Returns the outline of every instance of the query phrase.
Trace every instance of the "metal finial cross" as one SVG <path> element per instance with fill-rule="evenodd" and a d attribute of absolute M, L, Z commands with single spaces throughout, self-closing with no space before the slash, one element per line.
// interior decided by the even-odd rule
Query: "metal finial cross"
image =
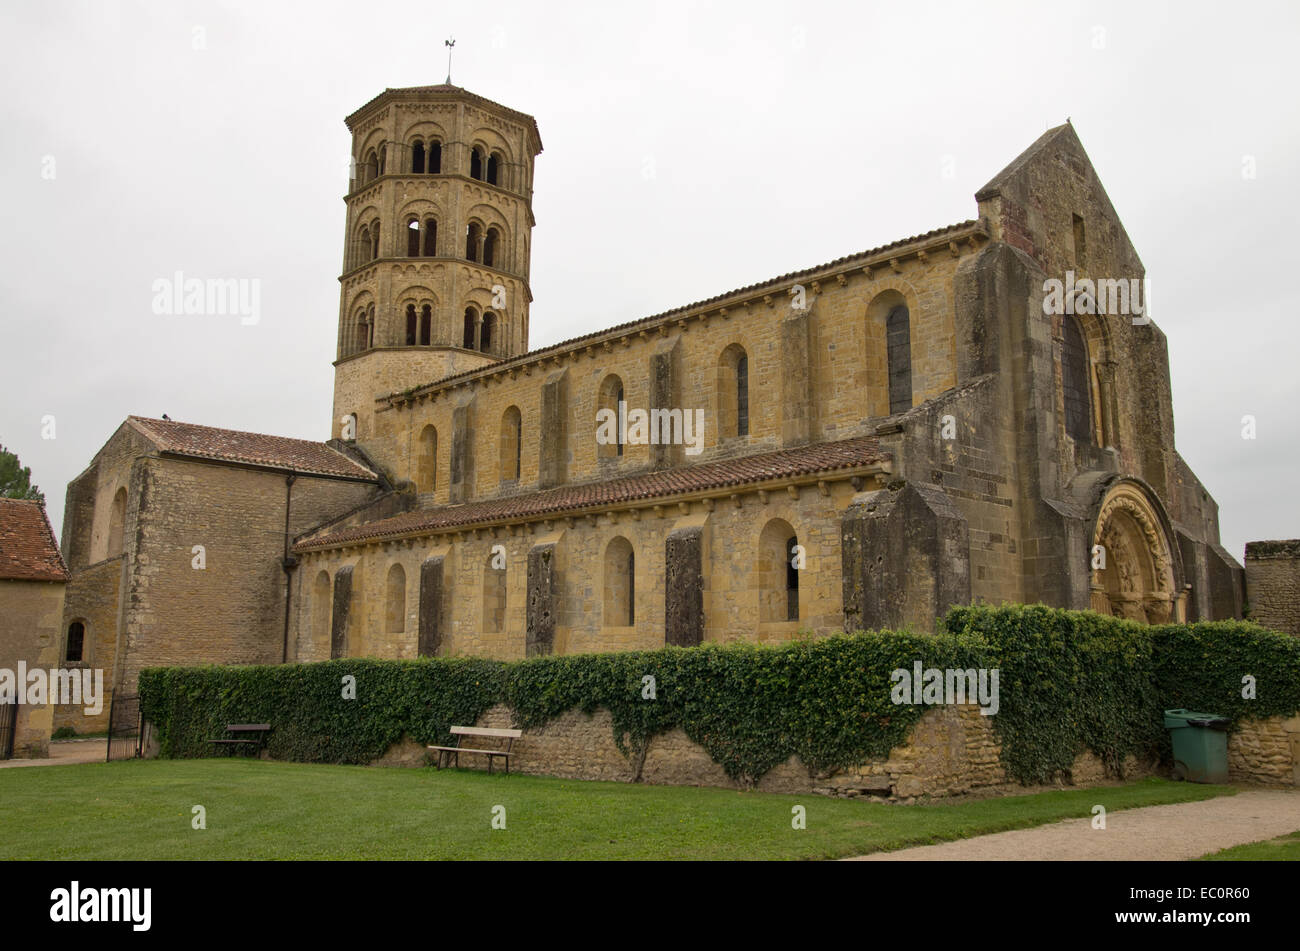
<path fill-rule="evenodd" d="M 451 69 L 452 49 L 455 45 L 455 41 L 454 38 L 450 38 L 445 41 L 445 45 L 448 49 L 448 71 L 446 80 L 446 84 L 451 85 Z"/>

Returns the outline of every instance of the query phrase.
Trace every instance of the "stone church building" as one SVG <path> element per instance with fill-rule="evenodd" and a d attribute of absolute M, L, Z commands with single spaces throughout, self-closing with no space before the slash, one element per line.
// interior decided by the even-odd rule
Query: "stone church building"
<path fill-rule="evenodd" d="M 1216 504 L 1176 451 L 1166 338 L 1149 318 L 1102 310 L 1083 283 L 1142 282 L 1145 270 L 1071 125 L 1050 129 L 979 191 L 971 219 L 531 352 L 528 348 L 534 160 L 543 148 L 535 119 L 451 85 L 386 90 L 347 118 L 356 166 L 347 193 L 331 441 L 318 443 L 131 417 L 69 489 L 63 544 L 70 571 L 64 625 L 82 624 L 82 642 L 129 690 L 140 667 L 159 663 L 308 661 L 340 656 L 484 655 L 500 658 L 739 640 L 775 642 L 808 632 L 906 625 L 929 631 L 949 605 L 983 599 L 1090 608 L 1148 622 L 1241 616 L 1243 570 L 1220 545 Z M 1044 305 L 1050 281 L 1069 282 L 1067 314 Z"/>

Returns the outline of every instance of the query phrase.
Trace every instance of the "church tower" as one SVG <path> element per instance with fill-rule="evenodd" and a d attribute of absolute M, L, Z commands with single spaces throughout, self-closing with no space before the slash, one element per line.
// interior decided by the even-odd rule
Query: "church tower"
<path fill-rule="evenodd" d="M 386 90 L 344 120 L 352 134 L 352 169 L 348 191 L 331 436 L 364 440 L 374 434 L 374 399 L 524 353 L 528 348 L 529 283 L 534 159 L 543 150 L 535 119 L 450 84 Z M 355 434 L 344 431 L 347 418 L 355 416 Z"/>

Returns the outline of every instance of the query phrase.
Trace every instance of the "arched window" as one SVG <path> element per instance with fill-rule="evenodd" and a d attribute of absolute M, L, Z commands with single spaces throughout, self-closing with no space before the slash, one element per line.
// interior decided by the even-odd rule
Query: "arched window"
<path fill-rule="evenodd" d="M 420 451 L 417 473 L 417 492 L 431 492 L 436 490 L 437 445 L 438 441 L 436 427 L 429 425 L 424 428 L 419 439 Z"/>
<path fill-rule="evenodd" d="M 370 260 L 376 260 L 379 255 L 380 229 L 380 224 L 378 220 L 372 222 L 370 230 L 371 245 L 370 250 Z"/>
<path fill-rule="evenodd" d="M 425 149 L 422 141 L 416 140 L 413 145 L 411 150 L 412 160 L 412 173 L 421 174 L 425 172 Z"/>
<path fill-rule="evenodd" d="M 732 344 L 723 351 L 719 361 L 717 387 L 719 435 L 723 438 L 749 435 L 748 366 L 747 352 L 738 344 Z"/>
<path fill-rule="evenodd" d="M 364 182 L 367 183 L 374 180 L 380 173 L 380 169 L 378 157 L 376 151 L 372 149 L 367 153 L 364 164 L 365 172 Z"/>
<path fill-rule="evenodd" d="M 482 180 L 483 176 L 483 168 L 482 153 L 478 147 L 474 147 L 471 152 L 470 173 L 470 177 L 477 180 Z"/>
<path fill-rule="evenodd" d="M 435 219 L 430 218 L 425 220 L 424 227 L 424 239 L 423 256 L 430 257 L 436 256 L 437 224 Z"/>
<path fill-rule="evenodd" d="M 318 574 L 313 585 L 311 613 L 311 635 L 313 640 L 318 642 L 322 639 L 329 637 L 332 612 L 330 578 L 327 571 L 322 570 Z"/>
<path fill-rule="evenodd" d="M 502 417 L 500 436 L 499 467 L 502 481 L 517 481 L 520 476 L 521 448 L 521 416 L 519 408 L 512 405 L 506 409 Z"/>
<path fill-rule="evenodd" d="M 497 633 L 503 631 L 507 604 L 506 573 L 503 567 L 493 567 L 494 556 L 489 554 L 484 566 L 483 595 L 483 613 L 482 622 L 483 630 L 488 633 Z"/>
<path fill-rule="evenodd" d="M 491 267 L 496 266 L 496 260 L 500 238 L 500 232 L 494 227 L 488 229 L 484 242 L 483 263 L 487 266 Z"/>
<path fill-rule="evenodd" d="M 469 307 L 465 310 L 463 325 L 463 347 L 468 350 L 472 350 L 476 349 L 477 336 L 477 314 L 473 307 Z"/>
<path fill-rule="evenodd" d="M 467 227 L 466 236 L 466 246 L 465 255 L 467 260 L 474 262 L 478 261 L 479 246 L 482 235 L 482 231 L 481 226 L 472 221 Z"/>
<path fill-rule="evenodd" d="M 387 578 L 386 605 L 386 631 L 390 633 L 399 633 L 405 631 L 406 621 L 406 579 L 404 570 L 400 564 L 393 564 L 390 568 Z"/>
<path fill-rule="evenodd" d="M 795 566 L 795 549 L 798 544 L 797 535 L 789 523 L 782 519 L 773 519 L 767 523 L 760 536 L 757 568 L 759 597 L 759 620 L 763 622 L 797 621 L 799 617 L 799 571 Z"/>
<path fill-rule="evenodd" d="M 488 159 L 486 180 L 490 183 L 495 185 L 499 184 L 499 175 L 501 163 L 501 158 L 499 153 L 492 153 Z"/>
<path fill-rule="evenodd" d="M 365 328 L 366 332 L 366 340 L 364 346 L 365 350 L 374 347 L 375 319 L 375 306 L 371 304 L 367 312 L 367 316 Z"/>
<path fill-rule="evenodd" d="M 1064 319 L 1064 331 L 1062 367 L 1065 419 L 1067 434 L 1077 441 L 1090 444 L 1093 440 L 1089 362 L 1088 349 L 1075 317 L 1067 315 Z"/>
<path fill-rule="evenodd" d="M 634 589 L 635 559 L 631 543 L 625 537 L 619 536 L 610 541 L 606 549 L 604 561 L 603 625 L 610 627 L 633 626 L 635 614 L 635 593 Z"/>
<path fill-rule="evenodd" d="M 441 174 L 442 146 L 440 142 L 434 141 L 430 141 L 429 146 L 427 165 L 429 174 Z"/>
<path fill-rule="evenodd" d="M 430 304 L 426 304 L 421 307 L 419 330 L 419 344 L 423 346 L 428 346 L 431 342 L 431 323 L 432 319 L 431 308 Z"/>
<path fill-rule="evenodd" d="M 108 533 L 107 557 L 113 557 L 124 553 L 124 529 L 126 513 L 127 494 L 125 488 L 119 488 L 115 495 L 111 506 Z"/>
<path fill-rule="evenodd" d="M 66 640 L 64 661 L 68 663 L 80 663 L 83 659 L 85 635 L 85 628 L 83 623 L 79 621 L 74 621 L 69 626 Z"/>
<path fill-rule="evenodd" d="M 407 257 L 415 257 L 419 256 L 420 250 L 420 241 L 419 224 L 417 219 L 411 217 L 407 224 Z"/>
<path fill-rule="evenodd" d="M 371 258 L 372 243 L 369 228 L 364 226 L 360 232 L 359 241 L 359 245 L 356 251 L 356 264 L 362 264 L 367 263 Z"/>
<path fill-rule="evenodd" d="M 898 304 L 891 309 L 886 320 L 886 329 L 890 414 L 904 412 L 912 408 L 913 398 L 911 368 L 910 316 L 906 304 Z"/>
<path fill-rule="evenodd" d="M 611 374 L 604 378 L 599 387 L 597 401 L 597 412 L 607 410 L 613 413 L 614 424 L 612 438 L 603 438 L 597 442 L 597 458 L 620 458 L 624 455 L 623 433 L 619 421 L 620 404 L 624 401 L 624 384 L 619 376 Z M 608 436 L 608 426 L 603 426 L 597 431 Z M 604 414 L 607 420 L 609 414 Z"/>
<path fill-rule="evenodd" d="M 407 346 L 412 346 L 416 344 L 417 336 L 417 318 L 415 304 L 406 304 L 406 334 L 405 341 Z"/>
<path fill-rule="evenodd" d="M 491 312 L 485 312 L 483 319 L 481 331 L 480 351 L 484 353 L 491 353 L 496 322 L 495 315 Z"/>
<path fill-rule="evenodd" d="M 353 341 L 353 352 L 361 352 L 367 349 L 369 345 L 369 336 L 370 332 L 366 313 L 364 310 L 357 313 Z"/>

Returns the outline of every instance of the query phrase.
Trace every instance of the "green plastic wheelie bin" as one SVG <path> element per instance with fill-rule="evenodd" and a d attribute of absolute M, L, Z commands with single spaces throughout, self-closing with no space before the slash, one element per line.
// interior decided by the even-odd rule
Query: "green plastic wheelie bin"
<path fill-rule="evenodd" d="M 1164 725 L 1170 731 L 1173 750 L 1174 764 L 1173 775 L 1175 779 L 1186 779 L 1194 782 L 1219 784 L 1228 782 L 1227 734 L 1231 722 L 1223 716 L 1180 709 L 1164 710 Z"/>

